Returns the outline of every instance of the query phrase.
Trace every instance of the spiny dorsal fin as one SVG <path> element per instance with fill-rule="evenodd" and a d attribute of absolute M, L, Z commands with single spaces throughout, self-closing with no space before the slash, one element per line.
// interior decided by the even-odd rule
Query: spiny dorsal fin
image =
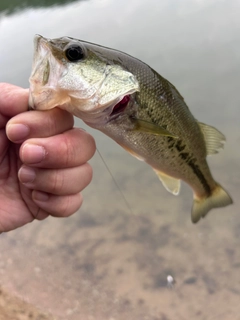
<path fill-rule="evenodd" d="M 219 149 L 223 149 L 225 140 L 226 140 L 225 137 L 220 131 L 213 127 L 200 122 L 198 122 L 199 125 L 202 132 L 203 133 L 207 151 L 207 154 L 210 155 L 215 154 L 219 152 Z"/>
<path fill-rule="evenodd" d="M 178 195 L 180 190 L 181 182 L 179 179 L 174 178 L 159 171 L 155 169 L 153 169 L 155 173 L 156 173 L 163 185 L 166 189 L 168 191 L 174 195 Z"/>

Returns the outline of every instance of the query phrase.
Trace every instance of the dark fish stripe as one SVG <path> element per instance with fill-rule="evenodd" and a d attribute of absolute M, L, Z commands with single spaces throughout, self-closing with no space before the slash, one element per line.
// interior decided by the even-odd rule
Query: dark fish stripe
<path fill-rule="evenodd" d="M 175 139 L 171 137 L 167 137 L 168 145 L 168 147 L 170 150 L 175 147 L 177 150 L 179 155 L 189 166 L 192 170 L 195 175 L 197 176 L 205 191 L 208 197 L 209 196 L 211 195 L 211 189 L 208 183 L 203 174 L 199 168 L 199 166 L 195 164 L 196 160 L 191 158 L 190 154 L 186 152 L 181 152 L 185 150 L 186 145 L 183 144 L 182 140 L 178 140 L 177 143 Z M 147 114 L 153 123 L 158 124 L 156 120 L 155 122 L 154 119 L 152 115 L 152 110 L 148 110 L 148 105 L 145 106 L 146 112 Z M 162 125 L 163 128 L 167 128 L 167 126 Z"/>
<path fill-rule="evenodd" d="M 182 152 L 185 148 L 187 146 L 183 145 L 180 144 L 182 144 L 182 140 L 178 140 L 175 147 L 176 147 L 179 152 Z"/>
<path fill-rule="evenodd" d="M 208 183 L 203 174 L 199 168 L 199 166 L 195 164 L 196 160 L 191 158 L 189 154 L 190 153 L 186 153 L 182 152 L 183 153 L 179 153 L 179 156 L 189 165 L 196 176 L 197 176 L 203 187 L 206 192 L 207 196 L 210 196 L 211 194 L 211 189 Z"/>

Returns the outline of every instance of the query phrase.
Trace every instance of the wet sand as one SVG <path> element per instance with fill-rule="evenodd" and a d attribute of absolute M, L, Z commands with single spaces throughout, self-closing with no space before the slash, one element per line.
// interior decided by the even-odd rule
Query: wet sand
<path fill-rule="evenodd" d="M 13 295 L 11 295 L 6 291 L 2 288 L 0 288 L 0 320 L 34 320 L 32 319 L 41 320 L 51 320 L 55 319 L 51 316 L 45 314 L 40 311 L 34 306 Z"/>
<path fill-rule="evenodd" d="M 2 301 L 9 299 L 15 301 L 9 294 L 25 301 L 12 317 L 13 304 L 9 304 L 9 315 L 2 319 L 26 319 L 30 312 L 35 312 L 33 319 L 54 319 L 40 314 L 51 313 L 55 319 L 76 320 L 119 320 L 123 319 L 166 320 L 238 320 L 240 312 L 240 254 L 239 250 L 240 236 L 239 202 L 238 198 L 239 182 L 238 164 L 230 157 L 226 151 L 210 159 L 212 170 L 218 181 L 227 188 L 235 200 L 235 205 L 213 211 L 195 226 L 190 221 L 192 198 L 191 190 L 183 184 L 180 196 L 175 197 L 166 192 L 150 169 L 126 154 L 113 143 L 108 141 L 108 152 L 104 148 L 105 139 L 100 137 L 98 144 L 118 184 L 132 209 L 130 213 L 115 184 L 97 154 L 92 161 L 94 169 L 94 178 L 92 184 L 84 192 L 84 204 L 80 211 L 68 219 L 58 219 L 50 218 L 42 222 L 35 222 L 16 231 L 1 235 L 0 283 L 7 294 L 1 297 Z M 173 288 L 168 288 L 167 275 L 173 276 L 176 282 Z M 235 144 L 230 142 L 226 148 L 231 149 Z M 42 311 L 37 313 L 35 307 Z"/>

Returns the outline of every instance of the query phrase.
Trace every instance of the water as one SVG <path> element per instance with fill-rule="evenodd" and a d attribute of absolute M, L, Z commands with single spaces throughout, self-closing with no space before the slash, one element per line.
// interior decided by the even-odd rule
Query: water
<path fill-rule="evenodd" d="M 185 1 L 170 0 L 128 1 L 103 0 L 99 1 L 49 2 L 37 2 L 30 8 L 27 1 L 20 8 L 12 0 L 10 11 L 6 11 L 7 6 L 1 1 L 0 10 L 0 80 L 27 87 L 31 67 L 34 34 L 38 33 L 51 38 L 67 35 L 122 50 L 145 61 L 175 85 L 184 97 L 195 117 L 201 121 L 215 126 L 226 135 L 227 141 L 224 151 L 208 159 L 214 176 L 227 189 L 234 199 L 234 206 L 212 211 L 206 219 L 194 226 L 190 221 L 190 214 L 192 198 L 191 190 L 184 184 L 179 197 L 174 197 L 166 192 L 150 168 L 132 158 L 113 142 L 98 132 L 85 127 L 96 139 L 98 147 L 135 214 L 130 213 L 106 168 L 97 154 L 91 161 L 94 171 L 93 183 L 84 191 L 84 204 L 80 211 L 72 217 L 65 220 L 50 218 L 43 222 L 35 222 L 11 233 L 1 235 L 1 245 L 0 283 L 41 309 L 50 312 L 58 319 L 104 319 L 215 320 L 239 320 L 240 276 L 240 243 L 239 192 L 240 180 L 239 159 L 240 153 L 239 112 L 240 44 L 239 1 L 219 1 L 215 0 Z M 170 290 L 167 281 L 168 274 L 176 279 L 176 285 Z M 84 126 L 78 119 L 75 125 Z"/>

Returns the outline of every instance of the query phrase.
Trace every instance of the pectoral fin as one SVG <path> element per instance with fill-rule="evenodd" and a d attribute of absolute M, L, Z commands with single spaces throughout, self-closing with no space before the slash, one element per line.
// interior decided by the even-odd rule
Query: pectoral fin
<path fill-rule="evenodd" d="M 181 182 L 179 179 L 174 178 L 159 171 L 155 169 L 153 169 L 154 171 L 157 175 L 161 181 L 163 185 L 166 189 L 168 191 L 174 195 L 178 195 L 180 190 Z"/>
<path fill-rule="evenodd" d="M 177 137 L 175 136 L 167 130 L 160 126 L 155 124 L 148 121 L 142 120 L 143 119 L 132 118 L 131 120 L 134 124 L 134 131 L 143 132 L 155 135 L 167 136 L 175 138 Z"/>
<path fill-rule="evenodd" d="M 199 125 L 202 132 L 203 133 L 207 151 L 207 154 L 210 155 L 215 154 L 219 152 L 219 149 L 223 149 L 224 144 L 225 140 L 225 137 L 220 131 L 213 127 L 200 122 L 198 122 Z"/>

